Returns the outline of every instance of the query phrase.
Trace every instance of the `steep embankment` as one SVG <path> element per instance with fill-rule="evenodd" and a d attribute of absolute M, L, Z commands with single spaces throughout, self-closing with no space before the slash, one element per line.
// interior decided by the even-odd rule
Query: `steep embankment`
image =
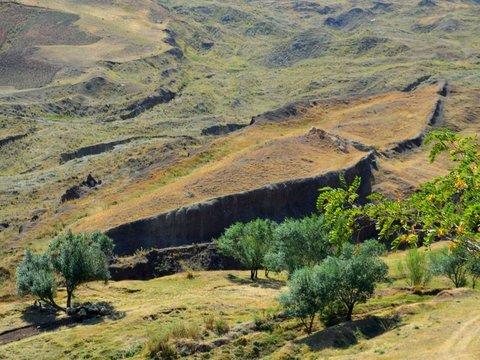
<path fill-rule="evenodd" d="M 371 165 L 373 158 L 373 152 L 363 158 L 354 165 L 348 168 L 330 172 L 315 177 L 293 180 L 269 185 L 253 190 L 220 197 L 201 203 L 160 214 L 154 217 L 125 224 L 108 231 L 107 234 L 115 240 L 117 254 L 130 254 L 140 247 L 147 248 L 162 248 L 210 241 L 220 235 L 226 227 L 238 221 L 244 222 L 259 218 L 268 218 L 279 221 L 287 217 L 300 217 L 315 211 L 315 199 L 319 189 L 326 186 L 339 187 L 339 175 L 343 173 L 347 181 L 352 181 L 357 175 L 362 177 L 361 195 L 364 196 L 370 193 L 371 189 L 370 185 L 372 176 Z"/>
<path fill-rule="evenodd" d="M 205 151 L 170 170 L 182 174 L 182 167 L 186 175 L 168 179 L 169 173 L 154 174 L 144 183 L 123 191 L 126 197 L 124 202 L 86 218 L 78 225 L 79 230 L 98 228 L 105 230 L 116 241 L 118 254 L 129 254 L 140 248 L 175 246 L 209 241 L 222 233 L 225 227 L 236 221 L 246 221 L 259 217 L 281 220 L 286 217 L 299 217 L 314 211 L 316 194 L 321 186 L 337 186 L 340 172 L 345 172 L 348 181 L 359 175 L 363 178 L 362 195 L 369 194 L 375 150 L 386 153 L 400 147 L 402 143 L 424 133 L 436 111 L 444 84 L 435 83 L 423 86 L 411 92 L 396 92 L 372 96 L 295 104 L 276 112 L 257 117 L 251 126 L 213 142 Z M 144 191 L 156 181 L 164 183 L 152 191 Z"/>

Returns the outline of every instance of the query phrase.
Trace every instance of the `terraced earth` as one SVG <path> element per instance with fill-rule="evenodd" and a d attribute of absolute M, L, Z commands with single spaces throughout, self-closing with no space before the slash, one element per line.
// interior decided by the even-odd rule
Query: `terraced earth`
<path fill-rule="evenodd" d="M 411 190 L 421 182 L 445 171 L 445 163 L 426 164 L 427 150 L 420 147 L 423 136 L 433 127 L 445 126 L 466 134 L 479 132 L 478 84 L 480 63 L 479 16 L 480 6 L 477 1 L 356 1 L 216 1 L 48 0 L 40 2 L 24 0 L 0 2 L 0 218 L 1 265 L 5 274 L 4 293 L 11 292 L 12 269 L 26 246 L 42 249 L 52 237 L 68 228 L 105 230 L 130 244 L 127 252 L 144 245 L 162 245 L 157 229 L 165 230 L 171 244 L 205 241 L 232 221 L 260 215 L 253 209 L 239 206 L 210 230 L 211 218 L 202 214 L 248 198 L 264 199 L 262 215 L 277 218 L 310 212 L 316 193 L 314 186 L 334 181 L 342 168 L 364 176 L 364 191 L 379 190 L 393 197 Z M 123 230 L 139 222 L 156 225 L 141 228 L 145 235 L 134 239 Z M 290 185 L 301 186 L 305 198 L 293 203 L 282 189 L 292 189 Z M 198 214 L 193 233 L 181 233 L 177 228 L 186 228 L 183 214 Z M 155 219 L 174 214 L 176 226 L 158 224 Z M 271 204 L 280 197 L 285 200 L 282 213 Z M 369 166 L 357 166 L 361 159 L 368 159 Z M 95 182 L 85 180 L 92 173 Z"/>

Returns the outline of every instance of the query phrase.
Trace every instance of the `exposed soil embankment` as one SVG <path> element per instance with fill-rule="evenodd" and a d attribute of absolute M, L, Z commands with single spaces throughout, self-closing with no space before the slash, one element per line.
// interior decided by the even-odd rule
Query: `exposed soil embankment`
<path fill-rule="evenodd" d="M 138 136 L 120 140 L 105 143 L 101 143 L 88 146 L 80 148 L 72 152 L 62 153 L 60 156 L 61 163 L 63 163 L 74 159 L 81 158 L 86 156 L 97 155 L 109 151 L 113 150 L 116 146 L 126 144 L 137 140 L 146 139 L 185 139 L 193 142 L 197 141 L 193 138 L 188 136 L 177 136 L 162 135 L 158 136 L 152 136 L 148 137 Z"/>
<path fill-rule="evenodd" d="M 134 253 L 138 248 L 162 248 L 208 242 L 222 234 L 225 228 L 238 221 L 246 222 L 258 218 L 267 218 L 278 221 L 288 217 L 302 217 L 315 211 L 315 201 L 319 189 L 325 186 L 339 186 L 339 173 L 344 173 L 346 180 L 351 181 L 357 176 L 362 177 L 361 195 L 366 197 L 371 191 L 373 152 L 353 166 L 346 169 L 329 172 L 318 176 L 272 184 L 253 190 L 220 197 L 211 200 L 122 225 L 107 231 L 107 235 L 114 239 L 116 244 L 115 250 L 118 255 L 125 255 Z"/>
<path fill-rule="evenodd" d="M 444 102 L 445 98 L 448 94 L 448 83 L 444 81 L 439 82 L 438 98 L 427 120 L 427 124 L 432 127 L 440 124 L 443 119 L 444 111 Z M 426 135 L 426 129 L 424 129 L 416 136 L 398 143 L 398 144 L 391 149 L 382 154 L 388 156 L 392 154 L 405 152 L 421 146 Z"/>
<path fill-rule="evenodd" d="M 24 138 L 29 135 L 29 133 L 25 133 L 25 134 L 14 135 L 6 137 L 7 138 L 0 139 L 0 147 L 1 147 L 7 144 Z"/>
<path fill-rule="evenodd" d="M 140 257 L 135 255 L 128 258 L 123 258 L 110 266 L 110 272 L 113 280 L 117 281 L 126 280 L 146 280 L 169 275 L 189 270 L 243 270 L 244 268 L 237 260 L 223 255 L 218 252 L 216 244 L 212 243 L 207 243 L 164 249 L 153 249 L 145 253 L 145 255 Z"/>

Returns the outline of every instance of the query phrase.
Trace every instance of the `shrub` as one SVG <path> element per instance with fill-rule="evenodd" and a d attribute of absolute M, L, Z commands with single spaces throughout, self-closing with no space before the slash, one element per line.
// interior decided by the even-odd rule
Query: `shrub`
<path fill-rule="evenodd" d="M 432 267 L 435 274 L 445 276 L 450 279 L 456 288 L 462 287 L 467 284 L 467 279 L 469 260 L 469 255 L 466 250 L 460 247 L 452 248 L 450 255 L 447 248 L 438 253 L 431 255 Z"/>
<path fill-rule="evenodd" d="M 246 267 L 250 269 L 252 280 L 258 278 L 258 271 L 264 264 L 264 259 L 266 254 L 273 242 L 273 231 L 276 224 L 268 220 L 257 219 L 248 223 L 237 223 L 229 227 L 221 237 L 216 241 L 218 245 L 219 251 L 228 256 L 232 256 L 238 260 Z"/>
<path fill-rule="evenodd" d="M 274 320 L 272 316 L 267 314 L 261 314 L 263 315 L 256 314 L 254 318 L 254 322 L 256 330 L 261 331 L 272 332 L 274 327 Z"/>
<path fill-rule="evenodd" d="M 170 338 L 170 334 L 166 333 L 150 333 L 147 340 L 146 345 L 148 356 L 152 359 L 164 360 L 177 359 L 177 351 L 175 346 L 171 343 Z"/>
<path fill-rule="evenodd" d="M 468 268 L 468 269 L 472 277 L 472 288 L 476 289 L 476 284 L 477 280 L 480 276 L 480 260 L 478 257 L 474 257 L 469 261 Z"/>
<path fill-rule="evenodd" d="M 421 252 L 416 248 L 411 248 L 407 253 L 405 260 L 398 263 L 398 269 L 401 274 L 406 277 L 409 285 L 413 287 L 426 286 L 430 281 L 432 276 L 431 269 L 428 257 L 426 252 Z"/>
<path fill-rule="evenodd" d="M 180 338 L 187 339 L 200 339 L 202 336 L 200 329 L 197 325 L 193 323 L 177 322 L 172 325 L 169 330 L 170 336 L 171 338 L 180 339 Z"/>
<path fill-rule="evenodd" d="M 215 316 L 212 314 L 210 314 L 204 318 L 204 321 L 206 330 L 210 331 L 214 331 L 215 323 Z"/>
<path fill-rule="evenodd" d="M 215 320 L 214 325 L 214 331 L 218 336 L 228 333 L 230 329 L 228 324 L 224 318 L 223 317 L 219 317 L 219 318 Z"/>

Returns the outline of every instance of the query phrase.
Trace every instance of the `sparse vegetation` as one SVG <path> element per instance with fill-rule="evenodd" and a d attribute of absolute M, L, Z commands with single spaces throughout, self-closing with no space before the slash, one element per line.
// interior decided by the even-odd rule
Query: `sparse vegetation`
<path fill-rule="evenodd" d="M 480 275 L 479 141 L 475 136 L 480 118 L 478 1 L 450 1 L 410 0 L 390 2 L 306 1 L 249 1 L 237 0 L 81 1 L 43 0 L 39 9 L 32 1 L 0 3 L 0 346 L 0 358 L 27 359 L 93 358 L 214 359 L 420 358 L 433 353 L 440 359 L 467 358 L 480 351 L 476 337 L 479 318 L 478 290 L 442 288 L 475 285 Z M 314 199 L 284 192 L 298 202 L 283 203 L 273 190 L 324 174 L 329 184 L 336 184 L 337 172 L 355 167 L 365 180 L 348 175 L 338 186 L 323 188 L 316 204 L 320 214 L 278 223 L 260 220 L 231 226 L 217 242 L 220 250 L 240 260 L 250 270 L 205 272 L 187 262 L 179 264 L 184 273 L 153 280 L 109 282 L 108 262 L 112 255 L 112 241 L 100 233 L 77 233 L 107 229 L 181 208 L 251 192 L 256 202 L 264 193 L 270 202 L 265 212 L 253 204 L 242 219 L 269 215 L 281 220 L 283 211 L 296 217 L 314 208 Z M 91 308 L 103 303 L 126 315 L 80 321 L 59 311 L 78 303 Z M 66 190 L 79 185 L 91 171 L 103 184 L 65 203 L 59 201 Z M 361 242 L 360 238 L 377 237 L 396 248 L 406 245 L 414 250 L 384 254 L 384 247 L 373 241 Z M 364 199 L 370 191 L 370 172 L 359 165 L 365 157 L 376 170 L 373 190 L 383 194 Z M 205 128 L 240 129 L 254 117 L 254 124 L 229 135 L 204 135 Z M 139 248 L 125 263 L 149 261 L 146 250 Z M 141 234 L 130 234 L 127 242 L 150 247 L 152 238 L 144 242 Z M 229 225 L 240 211 L 223 207 Z M 436 249 L 433 253 L 415 248 L 421 244 Z M 449 249 L 444 249 L 436 240 L 448 240 Z M 159 226 L 147 236 L 163 235 Z M 201 231 L 213 224 L 203 218 Z M 440 125 L 459 132 L 434 130 Z M 431 149 L 432 164 L 423 163 Z M 185 225 L 173 221 L 176 233 Z M 256 117 L 291 102 L 290 106 Z M 15 267 L 18 296 L 14 297 Z M 289 316 L 280 312 L 277 298 Z"/>
<path fill-rule="evenodd" d="M 416 288 L 422 286 L 426 286 L 430 282 L 432 275 L 432 269 L 430 264 L 429 257 L 427 252 L 422 252 L 416 248 L 408 250 L 405 260 L 398 263 L 399 272 L 404 275 L 407 279 L 409 285 Z"/>

